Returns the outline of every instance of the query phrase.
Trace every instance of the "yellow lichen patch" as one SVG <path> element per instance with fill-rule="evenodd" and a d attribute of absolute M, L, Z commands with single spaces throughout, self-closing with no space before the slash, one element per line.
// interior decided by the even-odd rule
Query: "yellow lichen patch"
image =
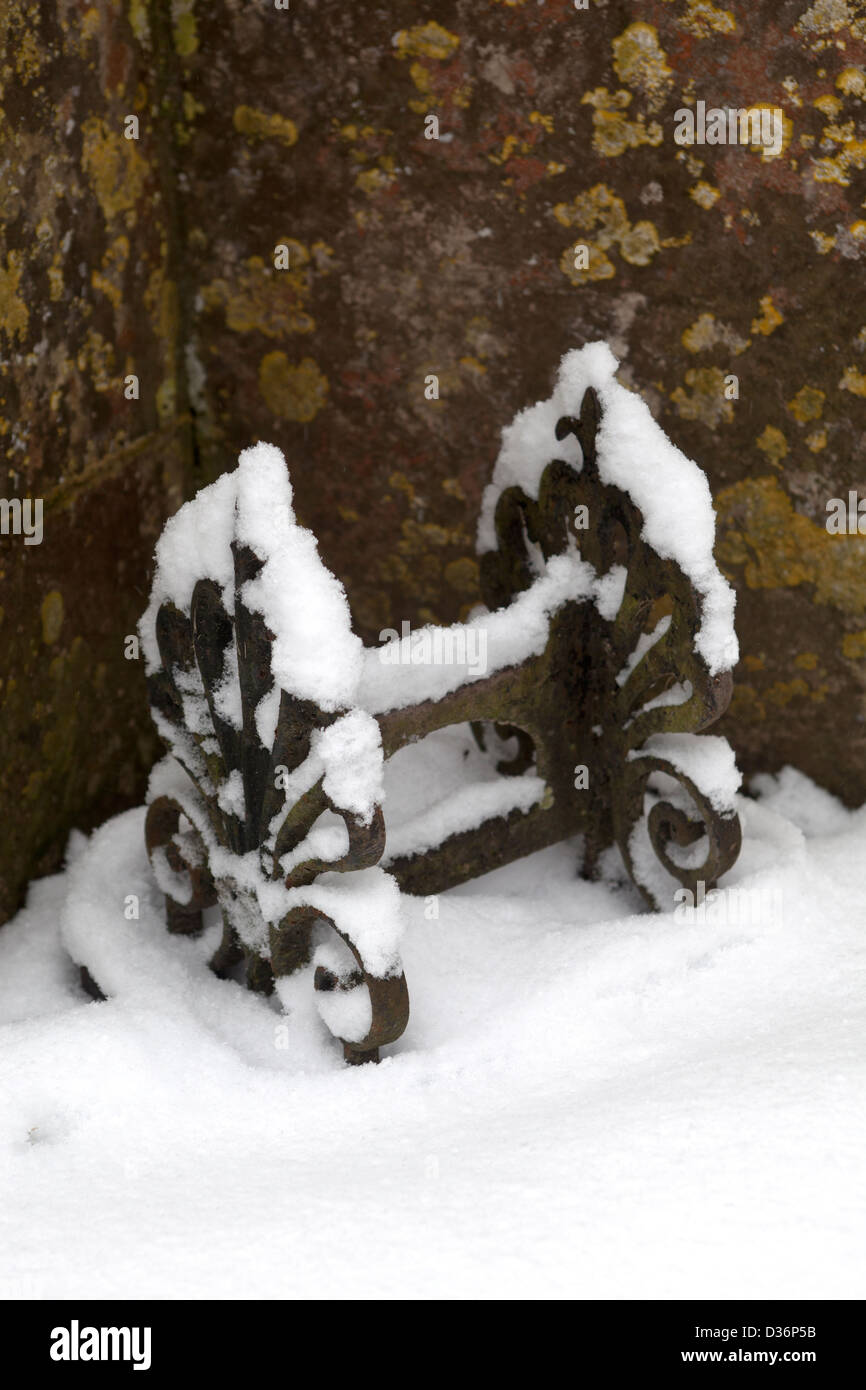
<path fill-rule="evenodd" d="M 191 123 L 195 120 L 196 116 L 203 113 L 206 109 L 203 103 L 197 101 L 190 91 L 185 90 L 183 94 L 183 107 L 184 117 L 187 122 Z"/>
<path fill-rule="evenodd" d="M 389 127 L 378 127 L 371 125 L 366 125 L 357 130 L 354 138 L 362 142 L 378 141 L 394 133 Z M 362 155 L 358 155 L 356 151 L 352 151 L 356 156 L 362 158 L 366 156 Z"/>
<path fill-rule="evenodd" d="M 458 36 L 448 31 L 434 21 L 428 22 L 397 33 L 392 41 L 396 50 L 396 54 L 400 59 L 424 57 L 437 60 L 444 60 L 450 58 L 459 46 L 460 40 Z"/>
<path fill-rule="evenodd" d="M 426 414 L 430 410 L 444 410 L 446 399 L 455 397 L 465 390 L 466 384 L 464 376 L 453 362 L 444 363 L 440 360 L 428 360 L 420 362 L 406 379 L 406 393 L 413 406 Z M 427 393 L 435 389 L 439 395 Z"/>
<path fill-rule="evenodd" d="M 827 140 L 845 144 L 851 142 L 855 133 L 855 121 L 851 119 L 842 123 L 831 121 L 824 127 L 823 135 Z"/>
<path fill-rule="evenodd" d="M 592 188 L 577 195 L 571 203 L 556 204 L 552 213 L 562 225 L 568 227 L 576 226 L 589 232 L 601 223 L 599 242 L 603 245 L 609 245 L 617 241 L 628 230 L 630 223 L 623 200 L 615 195 L 606 184 L 596 184 Z"/>
<path fill-rule="evenodd" d="M 612 41 L 613 65 L 619 79 L 625 86 L 641 91 L 647 99 L 651 110 L 658 109 L 672 84 L 672 72 L 666 60 L 666 55 L 659 42 L 657 30 L 651 25 L 640 21 L 631 24 Z"/>
<path fill-rule="evenodd" d="M 654 224 L 649 221 L 639 221 L 621 236 L 619 243 L 620 255 L 630 264 L 642 266 L 648 265 L 662 247 Z"/>
<path fill-rule="evenodd" d="M 263 398 L 274 415 L 301 423 L 306 423 L 314 419 L 326 402 L 330 384 L 313 359 L 306 357 L 297 365 L 290 364 L 284 352 L 276 351 L 266 355 L 261 361 L 259 371 L 259 385 Z"/>
<path fill-rule="evenodd" d="M 848 186 L 851 182 L 850 174 L 852 170 L 862 170 L 866 165 L 866 140 L 858 139 L 855 132 L 855 124 L 852 119 L 842 124 L 829 123 L 824 129 L 822 147 L 826 149 L 828 144 L 835 144 L 841 147 L 835 153 L 812 159 L 812 177 L 817 182 L 825 182 Z"/>
<path fill-rule="evenodd" d="M 721 195 L 720 189 L 703 180 L 701 180 L 689 190 L 689 196 L 701 207 L 708 210 L 713 207 Z"/>
<path fill-rule="evenodd" d="M 143 298 L 144 305 L 148 313 L 154 332 L 163 344 L 172 344 L 177 337 L 179 316 L 177 287 L 174 282 L 166 276 L 164 268 L 160 266 L 154 269 L 149 278 Z"/>
<path fill-rule="evenodd" d="M 866 375 L 853 366 L 849 366 L 845 370 L 841 379 L 838 384 L 840 389 L 846 390 L 858 396 L 866 397 Z"/>
<path fill-rule="evenodd" d="M 857 11 L 853 11 L 846 0 L 816 0 L 801 17 L 795 27 L 795 32 L 805 35 L 829 35 L 848 25 L 852 25 L 852 32 L 854 32 L 852 21 L 856 22 L 855 18 Z M 853 5 L 859 6 L 859 0 L 852 0 Z M 821 43 L 812 46 L 819 48 L 825 46 Z"/>
<path fill-rule="evenodd" d="M 179 56 L 184 57 L 192 55 L 198 48 L 197 26 L 194 11 L 195 0 L 173 0 L 172 9 L 174 41 L 175 49 Z"/>
<path fill-rule="evenodd" d="M 689 368 L 685 374 L 685 381 L 691 395 L 682 387 L 676 388 L 670 396 L 678 412 L 683 419 L 700 421 L 712 430 L 721 422 L 730 423 L 733 418 L 733 403 L 725 398 L 725 374 L 717 367 Z"/>
<path fill-rule="evenodd" d="M 24 300 L 19 294 L 19 289 L 22 270 L 22 257 L 20 251 L 14 250 L 7 253 L 7 262 L 5 270 L 0 267 L 0 328 L 11 340 L 16 336 L 23 339 L 29 323 L 29 310 Z"/>
<path fill-rule="evenodd" d="M 866 73 L 862 68 L 852 66 L 846 68 L 837 76 L 835 85 L 846 96 L 852 96 L 858 98 L 866 98 Z"/>
<path fill-rule="evenodd" d="M 147 163 L 137 149 L 137 141 L 125 140 L 120 132 L 110 130 L 104 122 L 91 116 L 83 124 L 82 163 L 105 218 L 109 222 L 124 213 L 127 226 L 133 225 L 135 220 L 135 207 L 142 194 L 148 172 Z"/>
<path fill-rule="evenodd" d="M 842 640 L 842 656 L 849 660 L 857 660 L 866 658 L 866 629 L 857 632 L 845 634 Z"/>
<path fill-rule="evenodd" d="M 62 594 L 59 590 L 50 590 L 42 601 L 41 608 L 42 641 L 47 645 L 51 645 L 58 640 L 63 621 L 64 613 L 64 606 Z"/>
<path fill-rule="evenodd" d="M 732 326 L 719 322 L 712 313 L 703 313 L 682 333 L 681 342 L 688 352 L 695 353 L 723 345 L 737 355 L 743 352 L 750 344 L 750 340 L 743 338 Z"/>
<path fill-rule="evenodd" d="M 718 525 L 717 556 L 725 567 L 743 567 L 744 582 L 751 589 L 790 588 L 805 583 L 814 585 L 816 601 L 833 606 L 843 612 L 858 615 L 866 612 L 866 586 L 862 583 L 866 556 L 866 538 L 853 535 L 831 536 L 822 525 L 795 511 L 792 502 L 774 476 L 742 481 L 722 491 L 716 498 Z"/>
<path fill-rule="evenodd" d="M 634 265 L 647 265 L 663 245 L 652 222 L 642 221 L 632 225 L 629 220 L 623 200 L 615 196 L 606 184 L 598 184 L 576 197 L 571 204 L 558 204 L 553 208 L 554 215 L 561 224 L 568 227 L 575 226 L 594 234 L 592 241 L 577 243 L 563 254 L 559 266 L 576 284 L 588 279 L 610 278 L 615 269 L 604 253 L 614 245 L 618 246 L 622 258 Z M 589 270 L 575 267 L 574 252 L 581 244 L 589 247 Z"/>
<path fill-rule="evenodd" d="M 130 25 L 135 36 L 140 41 L 146 41 L 149 36 L 149 28 L 147 6 L 147 0 L 129 0 L 128 12 Z"/>
<path fill-rule="evenodd" d="M 471 355 L 467 355 L 459 358 L 459 364 L 477 376 L 481 376 L 487 373 L 487 367 L 477 358 Z"/>
<path fill-rule="evenodd" d="M 415 61 L 410 66 L 410 76 L 420 96 L 408 101 L 409 109 L 426 116 L 436 103 L 432 70 L 421 61 Z M 470 105 L 473 85 L 471 80 L 467 80 L 455 86 L 450 87 L 446 100 L 454 107 L 465 109 Z"/>
<path fill-rule="evenodd" d="M 854 241 L 866 243 L 866 220 L 858 220 L 851 224 L 848 229 L 849 234 Z"/>
<path fill-rule="evenodd" d="M 808 684 L 802 677 L 798 677 L 788 682 L 778 681 L 774 682 L 763 691 L 763 699 L 778 707 L 783 708 L 789 704 L 793 698 L 808 696 L 810 692 Z"/>
<path fill-rule="evenodd" d="M 84 14 L 81 20 L 81 33 L 84 38 L 88 40 L 94 37 L 99 31 L 101 20 L 100 12 L 94 7 L 90 7 Z"/>
<path fill-rule="evenodd" d="M 825 94 L 814 100 L 813 105 L 824 114 L 830 116 L 835 116 L 842 110 L 842 101 L 837 97 L 832 94 Z"/>
<path fill-rule="evenodd" d="M 794 664 L 801 669 L 809 670 L 813 670 L 817 668 L 819 661 L 818 653 L 810 652 L 803 652 L 795 657 Z"/>
<path fill-rule="evenodd" d="M 554 117 L 549 114 L 544 114 L 534 109 L 530 114 L 529 121 L 533 124 L 539 124 L 549 133 L 554 133 Z"/>
<path fill-rule="evenodd" d="M 465 557 L 452 561 L 446 565 L 444 571 L 445 581 L 458 592 L 472 596 L 477 596 L 480 591 L 479 566 L 477 559 Z"/>
<path fill-rule="evenodd" d="M 560 175 L 566 171 L 566 165 L 551 160 L 546 166 L 546 172 L 550 177 Z"/>
<path fill-rule="evenodd" d="M 426 114 L 432 89 L 432 81 L 430 69 L 420 62 L 415 61 L 410 65 L 410 75 L 416 88 L 421 94 L 421 99 L 414 99 L 409 102 L 410 108 L 422 114 Z"/>
<path fill-rule="evenodd" d="M 224 308 L 227 326 L 237 332 L 260 332 L 269 337 L 308 333 L 314 329 L 315 323 L 307 308 L 312 291 L 313 264 L 322 273 L 328 273 L 327 258 L 333 253 L 325 243 L 316 243 L 310 250 L 301 242 L 286 237 L 280 244 L 288 249 L 289 269 L 277 270 L 258 256 L 249 257 L 232 281 L 219 277 L 201 290 L 205 308 Z"/>
<path fill-rule="evenodd" d="M 735 684 L 728 713 L 741 725 L 748 723 L 754 723 L 766 719 L 767 711 L 754 686 L 738 680 Z"/>
<path fill-rule="evenodd" d="M 403 493 L 410 505 L 415 504 L 416 498 L 415 493 L 415 489 L 413 485 L 402 470 L 393 470 L 388 477 L 388 485 L 397 491 Z"/>
<path fill-rule="evenodd" d="M 28 28 L 19 33 L 15 55 L 15 70 L 22 83 L 29 83 L 36 77 L 42 65 L 43 57 L 42 50 L 35 33 Z"/>
<path fill-rule="evenodd" d="M 46 273 L 49 278 L 49 295 L 55 302 L 63 296 L 63 252 L 55 252 Z"/>
<path fill-rule="evenodd" d="M 176 412 L 176 381 L 174 377 L 167 377 L 160 384 L 155 394 L 157 413 L 161 424 L 166 425 L 171 422 Z"/>
<path fill-rule="evenodd" d="M 748 670 L 755 671 L 764 669 L 765 665 L 765 660 L 762 656 L 752 655 L 745 655 L 743 658 L 743 663 Z"/>
<path fill-rule="evenodd" d="M 114 346 L 105 340 L 102 335 L 92 330 L 88 330 L 85 340 L 76 357 L 76 362 L 79 372 L 89 374 L 94 388 L 98 392 L 105 392 L 116 384 L 113 377 L 115 362 Z"/>
<path fill-rule="evenodd" d="M 710 313 L 704 313 L 681 334 L 681 342 L 688 352 L 695 353 L 714 346 L 718 340 L 715 316 Z"/>
<path fill-rule="evenodd" d="M 810 433 L 806 438 L 805 442 L 807 446 L 813 453 L 818 453 L 827 447 L 828 437 L 826 429 L 822 429 Z"/>
<path fill-rule="evenodd" d="M 786 707 L 794 698 L 807 698 L 817 703 L 823 702 L 829 692 L 829 687 L 825 685 L 811 688 L 803 678 L 799 677 L 788 682 L 776 681 L 764 692 L 764 698 L 772 704 L 782 708 Z"/>
<path fill-rule="evenodd" d="M 420 555 L 430 548 L 442 549 L 458 542 L 461 538 L 458 532 L 451 531 L 436 523 L 430 522 L 424 523 L 407 517 L 401 524 L 401 538 L 396 547 L 400 553 L 410 558 L 414 555 Z"/>
<path fill-rule="evenodd" d="M 793 135 L 793 123 L 783 109 L 766 102 L 758 102 L 746 109 L 747 129 L 748 137 L 760 133 L 761 138 L 758 142 L 749 144 L 750 153 L 760 153 L 762 163 L 769 162 L 785 155 L 790 145 Z M 764 118 L 759 114 L 765 111 L 770 113 L 769 129 L 773 133 L 770 143 L 763 143 L 765 128 Z M 779 137 L 778 148 L 775 148 L 777 133 Z M 781 130 L 777 131 L 777 120 L 781 126 Z M 742 131 L 742 117 L 739 127 Z M 756 129 L 756 119 L 760 123 Z M 757 118 L 751 113 L 758 113 Z"/>
<path fill-rule="evenodd" d="M 124 235 L 119 235 L 109 247 L 102 259 L 101 270 L 94 270 L 91 275 L 91 282 L 94 288 L 105 294 L 111 302 L 115 309 L 119 308 L 122 297 L 122 277 L 128 259 L 130 247 L 128 238 Z"/>
<path fill-rule="evenodd" d="M 0 7 L 0 100 L 3 96 L 4 86 L 13 77 L 13 61 L 19 78 L 26 82 L 38 70 L 40 49 L 45 56 L 52 51 L 48 42 L 40 42 L 44 35 L 44 26 L 40 25 L 39 0 L 14 0 L 13 4 L 8 1 Z M 0 107 L 0 124 L 8 113 Z M 15 62 L 20 52 L 26 55 L 19 63 Z M 78 50 L 78 43 L 73 39 L 74 50 Z M 35 64 L 32 74 L 29 70 L 31 62 Z M 42 86 L 40 93 L 44 98 L 45 92 Z"/>
<path fill-rule="evenodd" d="M 393 171 L 393 159 L 389 156 L 383 156 L 380 160 L 378 166 L 359 172 L 355 179 L 355 186 L 368 196 L 372 196 L 383 191 L 391 186 L 396 180 L 396 175 Z"/>
<path fill-rule="evenodd" d="M 692 241 L 692 232 L 688 231 L 681 237 L 667 237 L 661 240 L 660 244 L 663 249 L 667 249 L 690 245 Z"/>
<path fill-rule="evenodd" d="M 721 9 L 713 5 L 710 0 L 687 0 L 688 6 L 687 13 L 676 20 L 677 27 L 700 38 L 709 37 L 713 34 L 732 34 L 736 32 L 737 27 L 733 12 Z"/>
<path fill-rule="evenodd" d="M 794 418 L 801 424 L 820 419 L 823 412 L 826 395 L 822 390 L 805 384 L 787 404 L 787 408 Z"/>
<path fill-rule="evenodd" d="M 809 234 L 819 254 L 824 255 L 828 254 L 835 246 L 835 235 L 813 230 Z"/>
<path fill-rule="evenodd" d="M 784 315 L 776 308 L 770 295 L 762 296 L 759 302 L 760 313 L 752 322 L 750 332 L 754 334 L 769 335 L 784 322 Z"/>
<path fill-rule="evenodd" d="M 576 243 L 564 251 L 560 259 L 560 268 L 573 284 L 578 286 L 584 283 L 612 278 L 615 274 L 615 267 L 605 253 L 594 241 Z M 585 255 L 577 254 L 585 248 Z"/>
<path fill-rule="evenodd" d="M 812 163 L 812 175 L 815 182 L 836 183 L 842 186 L 847 186 L 851 183 L 847 173 L 846 161 L 839 157 L 814 159 Z"/>
<path fill-rule="evenodd" d="M 407 518 L 401 524 L 399 537 L 392 545 L 387 556 L 380 566 L 379 577 L 385 582 L 397 586 L 404 595 L 413 595 L 419 600 L 418 611 L 422 621 L 435 621 L 435 607 L 440 604 L 443 576 L 443 550 L 448 547 L 457 547 L 464 552 L 471 549 L 471 538 L 460 529 L 450 530 L 434 523 L 423 523 L 413 518 Z M 472 592 L 473 598 L 478 596 L 477 586 Z"/>
<path fill-rule="evenodd" d="M 653 120 L 647 125 L 644 116 L 640 115 L 633 121 L 628 119 L 624 111 L 632 100 L 632 94 L 624 90 L 611 93 L 604 87 L 598 87 L 582 96 L 581 103 L 593 105 L 593 148 L 604 157 L 618 157 L 628 149 L 647 144 L 655 146 L 662 142 L 663 134 L 661 126 Z"/>
<path fill-rule="evenodd" d="M 249 138 L 258 139 L 276 139 L 290 148 L 297 142 L 298 134 L 294 122 L 277 113 L 268 114 L 258 109 L 243 105 L 239 105 L 234 109 L 233 122 L 235 129 Z"/>
<path fill-rule="evenodd" d="M 757 448 L 761 450 L 771 462 L 778 466 L 783 458 L 789 453 L 788 443 L 782 431 L 768 424 L 756 441 Z"/>
<path fill-rule="evenodd" d="M 393 135 L 393 130 L 387 127 L 364 126 L 359 129 L 355 124 L 349 123 L 339 128 L 339 135 L 344 141 L 351 142 L 352 147 L 349 151 L 350 158 L 356 166 L 362 166 L 375 157 L 389 137 Z"/>

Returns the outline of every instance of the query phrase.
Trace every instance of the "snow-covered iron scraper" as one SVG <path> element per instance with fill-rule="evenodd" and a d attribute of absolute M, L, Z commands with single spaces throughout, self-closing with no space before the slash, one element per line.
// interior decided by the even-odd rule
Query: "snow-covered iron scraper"
<path fill-rule="evenodd" d="M 739 777 L 726 740 L 700 734 L 726 710 L 732 690 L 734 596 L 713 561 L 714 515 L 706 475 L 668 441 L 640 397 L 615 382 L 616 361 L 603 342 L 566 354 L 552 398 L 520 413 L 508 429 L 482 509 L 478 542 L 484 610 L 449 628 L 426 627 L 380 648 L 365 648 L 353 632 L 344 589 L 320 561 L 313 535 L 296 524 L 284 457 L 269 444 L 244 451 L 237 469 L 204 490 L 169 521 L 159 543 L 151 603 L 140 624 L 153 718 L 170 751 L 151 776 L 146 843 L 166 903 L 169 931 L 199 932 L 204 908 L 220 904 L 224 934 L 211 966 L 220 974 L 242 970 L 251 988 L 270 993 L 275 979 L 312 962 L 319 1010 L 352 1062 L 373 1059 L 405 1029 L 410 1005 L 399 953 L 400 892 L 431 895 L 569 837 L 582 837 L 578 871 L 587 876 L 626 872 L 652 907 L 671 908 L 675 889 L 712 885 L 738 855 L 741 829 L 733 805 Z M 450 800 L 391 827 L 383 807 L 382 764 L 397 751 L 434 731 L 466 722 L 495 767 L 479 795 L 464 787 Z M 513 739 L 511 757 L 502 760 L 502 739 Z"/>

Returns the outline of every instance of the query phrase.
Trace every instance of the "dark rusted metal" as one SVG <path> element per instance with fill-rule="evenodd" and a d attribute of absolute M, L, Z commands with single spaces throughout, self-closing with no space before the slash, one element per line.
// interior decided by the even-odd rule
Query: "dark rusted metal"
<path fill-rule="evenodd" d="M 465 683 L 451 694 L 377 715 L 385 757 L 438 729 L 468 720 L 483 748 L 488 726 L 518 737 L 517 756 L 497 766 L 504 777 L 533 768 L 547 789 L 540 803 L 450 836 L 429 850 L 388 864 L 401 888 L 411 893 L 433 894 L 575 834 L 584 836 L 582 873 L 593 876 L 601 853 L 615 843 L 633 879 L 631 833 L 644 814 L 647 784 L 655 772 L 674 778 L 689 796 L 697 818 L 660 799 L 649 810 L 648 832 L 658 858 L 675 880 L 696 892 L 698 881 L 710 886 L 737 858 L 741 833 L 736 815 L 720 814 L 687 776 L 662 757 L 639 752 L 651 734 L 703 731 L 725 711 L 731 695 L 731 675 L 711 676 L 694 645 L 701 618 L 700 598 L 676 562 L 662 558 L 642 540 L 643 517 L 629 495 L 599 478 L 595 444 L 601 409 L 591 388 L 584 395 L 580 418 L 564 417 L 557 424 L 556 438 L 576 435 L 584 458 L 579 467 L 554 458 L 542 475 L 537 501 L 515 486 L 501 493 L 494 518 L 498 547 L 482 557 L 482 593 L 490 611 L 507 606 L 534 582 L 527 545 L 538 547 L 546 560 L 576 546 L 600 576 L 619 564 L 626 570 L 624 594 L 616 616 L 608 622 L 589 601 L 567 601 L 552 616 L 545 650 L 521 664 Z M 243 942 L 238 925 L 253 908 L 231 884 L 214 881 L 206 841 L 239 855 L 263 849 L 269 822 L 285 803 L 274 769 L 299 767 L 309 753 L 311 736 L 339 716 L 282 693 L 273 748 L 261 745 L 254 721 L 255 707 L 272 686 L 270 652 L 273 636 L 241 600 L 241 587 L 262 565 L 253 552 L 235 543 L 235 613 L 226 613 L 216 584 L 203 578 L 195 587 L 189 618 L 168 604 L 159 611 L 157 632 L 162 668 L 148 679 L 153 711 L 180 733 L 188 756 L 172 748 L 198 788 L 207 820 L 198 824 L 198 846 L 189 854 L 191 832 L 178 834 L 184 807 L 171 797 L 160 797 L 149 807 L 146 834 L 150 857 L 162 852 L 172 872 L 188 871 L 187 901 L 166 900 L 170 931 L 196 932 L 204 908 L 219 900 L 224 920 L 223 940 L 211 964 L 222 975 L 243 963 L 249 987 L 269 993 L 276 975 L 288 974 L 309 962 L 314 930 L 322 922 L 341 934 L 334 920 L 310 907 L 294 908 L 269 932 L 266 949 L 255 951 Z M 349 851 L 338 861 L 307 860 L 283 879 L 288 888 L 310 885 L 323 870 L 347 872 L 379 863 L 385 849 L 385 823 L 379 809 L 367 826 L 329 801 L 320 780 L 289 809 L 266 863 L 277 880 L 279 859 L 302 842 L 326 809 L 342 816 L 349 835 Z M 347 1062 L 377 1059 L 380 1047 L 400 1037 L 408 1017 L 408 994 L 403 974 L 384 979 L 368 974 L 353 942 L 344 936 L 358 967 L 342 977 L 319 966 L 314 987 L 321 992 L 367 986 L 372 1010 L 371 1028 L 363 1040 L 343 1043 Z M 231 642 L 237 647 L 244 724 L 239 731 L 221 718 L 214 697 Z M 207 706 L 212 734 L 195 733 L 185 725 L 182 695 L 199 688 Z M 220 808 L 218 794 L 233 771 L 241 773 L 245 810 L 242 819 Z M 653 630 L 666 614 L 670 626 L 626 676 L 622 675 L 641 635 Z M 704 835 L 707 843 L 700 867 L 682 868 L 670 854 L 670 845 L 694 845 Z M 587 506 L 591 527 L 577 533 L 569 527 L 577 506 Z M 685 692 L 680 704 L 651 703 L 676 684 Z M 588 769 L 587 786 L 575 787 L 575 768 Z"/>
<path fill-rule="evenodd" d="M 85 966 L 79 966 L 79 977 L 81 986 L 85 993 L 95 1002 L 105 1002 L 106 996 Z"/>
<path fill-rule="evenodd" d="M 577 833 L 585 835 L 583 873 L 591 876 L 600 853 L 615 841 L 633 878 L 629 838 L 642 813 L 645 785 L 653 772 L 667 772 L 690 793 L 699 817 L 693 839 L 708 834 L 707 854 L 700 868 L 683 870 L 667 856 L 668 827 L 685 821 L 683 812 L 663 802 L 654 807 L 648 824 L 652 843 L 665 868 L 686 887 L 712 882 L 736 860 L 741 841 L 738 817 L 719 815 L 682 772 L 661 758 L 628 759 L 652 733 L 702 731 L 722 715 L 731 698 L 731 673 L 712 678 L 693 645 L 701 619 L 699 597 L 676 562 L 663 559 L 642 541 L 643 516 L 627 494 L 599 480 L 594 442 L 601 414 L 595 393 L 586 391 L 580 418 L 564 417 L 557 423 L 557 439 L 576 434 L 584 457 L 581 469 L 555 459 L 543 473 L 537 503 L 515 486 L 500 495 L 495 520 L 498 548 L 482 556 L 482 592 L 490 611 L 503 607 L 533 582 L 526 541 L 540 547 L 546 560 L 566 549 L 575 508 L 584 504 L 593 520 L 589 530 L 571 533 L 573 542 L 599 575 L 620 563 L 628 570 L 623 601 L 613 622 L 604 621 L 593 604 L 568 602 L 553 616 L 546 650 L 518 667 L 499 671 L 464 686 L 442 700 L 396 710 L 379 717 L 386 755 L 434 730 L 464 720 L 491 721 L 523 736 L 514 765 L 498 765 L 504 776 L 522 773 L 532 760 L 551 795 L 532 810 L 494 818 L 416 857 L 392 861 L 389 868 L 405 891 L 427 894 L 440 891 Z M 620 688 L 616 679 L 640 639 L 668 611 L 672 623 Z M 675 684 L 688 681 L 693 692 L 683 703 L 646 709 L 647 703 Z M 577 790 L 573 773 L 578 765 L 588 768 L 588 787 Z M 647 889 L 637 884 L 650 907 L 655 905 Z"/>
<path fill-rule="evenodd" d="M 145 843 L 151 861 L 162 849 L 170 869 L 177 874 L 187 873 L 190 887 L 190 898 L 183 904 L 166 894 L 166 910 L 168 930 L 174 934 L 196 935 L 202 928 L 202 910 L 216 903 L 217 897 L 203 851 L 199 862 L 191 863 L 184 859 L 178 839 L 183 810 L 178 802 L 164 796 L 152 802 L 148 809 L 145 824 Z"/>

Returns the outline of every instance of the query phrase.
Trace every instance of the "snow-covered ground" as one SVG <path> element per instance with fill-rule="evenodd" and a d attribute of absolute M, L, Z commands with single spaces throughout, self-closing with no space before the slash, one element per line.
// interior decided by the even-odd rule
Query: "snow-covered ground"
<path fill-rule="evenodd" d="M 408 923 L 402 950 L 413 1007 L 407 1032 L 378 1067 L 347 1068 L 315 1011 L 309 970 L 282 988 L 288 1013 L 205 969 L 218 927 L 197 941 L 169 937 L 143 845 L 143 809 L 117 817 L 88 839 L 73 835 L 66 872 L 33 884 L 26 908 L 0 932 L 0 1294 L 9 1297 L 302 1297 L 853 1298 L 866 1293 L 864 1198 L 866 1027 L 866 809 L 850 813 L 796 772 L 758 779 L 757 799 L 739 798 L 745 848 L 721 895 L 698 920 L 642 912 L 633 888 L 575 879 L 576 846 L 561 845 L 438 898 L 438 920 L 423 899 L 404 899 Z M 88 962 L 113 997 L 97 1005 L 82 994 L 67 950 Z M 140 920 L 125 920 L 125 899 L 140 897 Z"/>

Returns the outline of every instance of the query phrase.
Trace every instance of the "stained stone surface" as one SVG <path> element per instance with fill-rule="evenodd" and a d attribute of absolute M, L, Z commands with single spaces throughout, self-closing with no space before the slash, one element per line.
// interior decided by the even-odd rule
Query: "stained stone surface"
<path fill-rule="evenodd" d="M 345 581 L 360 633 L 372 642 L 384 626 L 464 615 L 479 596 L 473 527 L 502 427 L 519 407 L 547 394 L 562 351 L 606 336 L 622 360 L 621 379 L 643 394 L 670 437 L 707 470 L 719 515 L 718 560 L 737 588 L 741 656 L 733 707 L 722 723 L 746 771 L 792 762 L 853 805 L 866 794 L 866 536 L 827 534 L 826 501 L 866 487 L 866 3 L 862 0 L 632 0 L 575 6 L 572 0 L 364 4 L 231 0 L 40 5 L 6 0 L 0 205 L 0 423 L 6 496 L 45 498 L 44 543 L 0 536 L 2 722 L 0 915 L 13 910 L 27 878 L 56 864 L 70 825 L 88 826 L 138 797 L 153 750 L 140 664 L 123 654 L 147 589 L 151 546 L 166 514 L 258 437 L 280 444 L 289 459 L 300 518 L 317 531 L 325 560 Z M 773 108 L 783 113 L 780 147 L 675 143 L 676 111 Z M 140 399 L 124 398 L 128 374 L 140 377 Z M 139 139 L 124 139 L 129 115 L 139 116 Z"/>
<path fill-rule="evenodd" d="M 56 868 L 71 827 L 88 828 L 141 795 L 145 772 L 159 746 L 146 719 L 141 662 L 124 658 L 124 644 L 146 599 L 149 557 L 163 521 L 191 484 L 191 434 L 178 363 L 182 345 L 175 235 L 165 189 L 173 183 L 161 125 L 148 116 L 162 82 L 120 6 L 4 0 L 0 8 L 0 85 L 0 443 L 3 453 L 1 498 L 43 502 L 43 541 L 27 546 L 23 535 L 0 534 L 0 921 L 16 909 L 28 878 Z M 140 140 L 124 139 L 125 116 L 140 116 Z M 139 399 L 126 399 L 126 377 L 139 376 Z"/>

